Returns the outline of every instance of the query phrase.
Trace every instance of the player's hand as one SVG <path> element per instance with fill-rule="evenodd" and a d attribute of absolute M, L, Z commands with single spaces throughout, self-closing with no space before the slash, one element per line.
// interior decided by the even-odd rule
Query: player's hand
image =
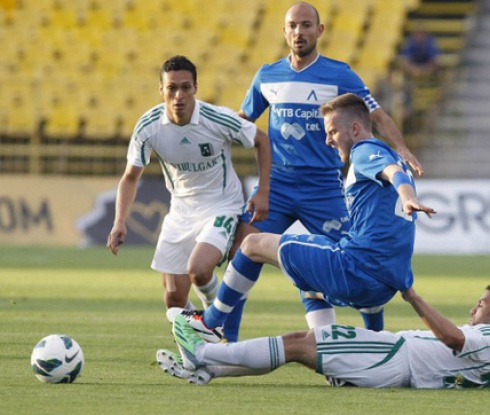
<path fill-rule="evenodd" d="M 249 199 L 247 206 L 247 211 L 253 215 L 249 223 L 252 224 L 257 221 L 262 221 L 267 219 L 269 211 L 269 192 L 258 189 L 256 193 Z"/>
<path fill-rule="evenodd" d="M 411 199 L 404 202 L 403 207 L 404 212 L 408 214 L 408 215 L 412 215 L 414 211 L 415 212 L 424 212 L 431 219 L 432 215 L 437 213 L 434 209 L 425 205 L 424 205 L 417 200 L 415 199 Z"/>
<path fill-rule="evenodd" d="M 125 240 L 127 233 L 125 226 L 120 226 L 118 227 L 114 226 L 107 238 L 107 248 L 109 248 L 113 255 L 117 255 L 119 248 L 119 246 L 123 244 Z"/>
<path fill-rule="evenodd" d="M 399 151 L 400 155 L 406 163 L 416 172 L 417 172 L 418 176 L 422 176 L 424 173 L 423 167 L 422 166 L 418 160 L 408 149 L 406 149 Z"/>

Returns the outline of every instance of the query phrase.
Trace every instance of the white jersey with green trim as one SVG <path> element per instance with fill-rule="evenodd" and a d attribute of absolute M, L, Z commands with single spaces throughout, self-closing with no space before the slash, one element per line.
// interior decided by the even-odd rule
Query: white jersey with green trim
<path fill-rule="evenodd" d="M 325 375 L 333 386 L 342 386 L 346 384 L 364 387 L 408 387 L 422 389 L 463 388 L 490 387 L 490 325 L 482 324 L 473 326 L 467 325 L 459 327 L 464 333 L 465 343 L 461 352 L 457 353 L 443 343 L 429 330 L 410 330 L 393 333 L 387 331 L 375 332 L 363 328 L 333 324 L 314 329 L 317 343 L 317 372 Z"/>
<path fill-rule="evenodd" d="M 410 383 L 412 388 L 465 388 L 486 387 L 490 386 L 490 325 L 482 324 L 473 326 L 467 325 L 459 327 L 463 332 L 465 337 L 465 343 L 461 352 L 457 353 L 445 345 L 430 331 L 413 330 L 398 332 L 405 340 L 408 353 L 408 359 L 410 367 Z"/>
<path fill-rule="evenodd" d="M 220 107 L 197 100 L 189 125 L 182 126 L 176 125 L 169 120 L 163 103 L 151 108 L 140 118 L 135 127 L 128 150 L 127 159 L 133 166 L 143 167 L 149 163 L 152 150 L 156 153 L 164 174 L 167 188 L 171 194 L 173 202 L 177 200 L 190 207 L 193 211 L 208 208 L 210 204 L 219 204 L 220 209 L 229 206 L 242 206 L 244 202 L 242 187 L 231 161 L 231 152 L 232 142 L 236 142 L 247 148 L 253 147 L 257 128 L 254 124 L 243 119 L 235 112 L 225 107 Z"/>

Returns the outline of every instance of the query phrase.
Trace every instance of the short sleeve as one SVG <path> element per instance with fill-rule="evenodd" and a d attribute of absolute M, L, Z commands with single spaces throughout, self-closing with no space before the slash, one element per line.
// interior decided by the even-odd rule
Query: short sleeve
<path fill-rule="evenodd" d="M 246 116 L 254 120 L 258 119 L 262 114 L 269 106 L 269 102 L 266 100 L 261 91 L 261 73 L 265 66 L 265 64 L 255 75 L 253 80 L 246 94 L 241 106 L 241 110 L 245 113 Z"/>

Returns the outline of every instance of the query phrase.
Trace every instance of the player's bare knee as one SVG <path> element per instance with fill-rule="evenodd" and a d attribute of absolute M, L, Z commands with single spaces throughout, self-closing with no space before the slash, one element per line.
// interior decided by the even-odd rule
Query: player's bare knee
<path fill-rule="evenodd" d="M 250 234 L 246 236 L 241 246 L 241 250 L 243 254 L 249 258 L 254 261 L 258 258 L 258 254 L 260 251 L 261 234 Z"/>
<path fill-rule="evenodd" d="M 189 267 L 188 274 L 190 279 L 193 284 L 200 286 L 207 284 L 211 279 L 213 274 L 213 270 L 208 269 L 204 267 L 197 265 L 192 265 Z"/>

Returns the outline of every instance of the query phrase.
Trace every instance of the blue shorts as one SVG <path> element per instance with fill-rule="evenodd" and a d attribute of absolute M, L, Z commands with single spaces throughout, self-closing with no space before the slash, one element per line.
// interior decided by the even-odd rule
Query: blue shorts
<path fill-rule="evenodd" d="M 269 216 L 265 221 L 255 222 L 254 226 L 262 232 L 281 234 L 291 226 L 297 219 L 313 234 L 327 235 L 334 240 L 338 240 L 347 233 L 350 225 L 348 212 L 345 201 L 342 178 L 339 171 L 335 170 L 329 171 L 314 169 L 295 169 L 288 171 L 273 169 L 271 174 L 269 208 Z M 245 222 L 249 222 L 252 215 L 247 212 L 240 219 Z"/>
<path fill-rule="evenodd" d="M 325 299 L 333 304 L 344 303 L 355 308 L 381 306 L 393 298 L 398 290 L 380 281 L 358 268 L 352 258 L 333 240 L 323 235 L 285 235 L 281 237 L 278 253 L 279 260 L 282 271 L 291 279 L 298 288 L 304 291 L 314 291 L 323 293 Z"/>

